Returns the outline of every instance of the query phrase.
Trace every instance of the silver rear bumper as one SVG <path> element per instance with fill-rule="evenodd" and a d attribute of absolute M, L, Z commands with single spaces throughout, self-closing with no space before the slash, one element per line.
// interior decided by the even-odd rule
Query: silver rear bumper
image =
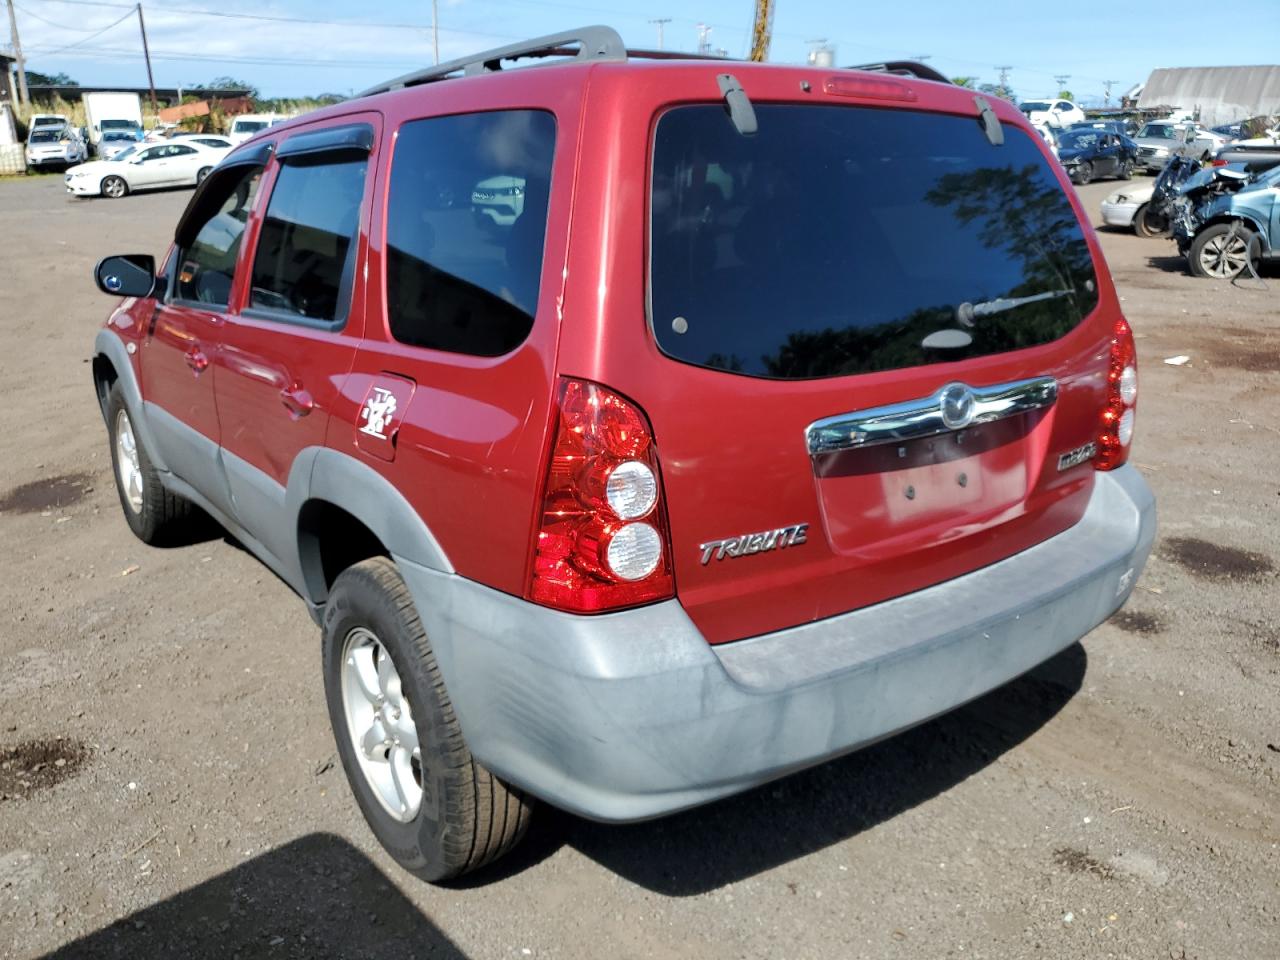
<path fill-rule="evenodd" d="M 1031 669 L 1084 636 L 1125 602 L 1150 553 L 1156 526 L 1154 497 L 1135 468 L 1098 474 L 1086 514 L 1074 527 L 1020 554 L 951 581 L 857 611 L 736 643 L 710 647 L 676 601 L 594 618 L 558 613 L 462 579 L 399 560 L 438 658 L 466 739 L 477 759 L 501 777 L 562 808 L 600 821 L 631 821 L 658 816 L 720 798 L 871 743 L 963 704 Z"/>

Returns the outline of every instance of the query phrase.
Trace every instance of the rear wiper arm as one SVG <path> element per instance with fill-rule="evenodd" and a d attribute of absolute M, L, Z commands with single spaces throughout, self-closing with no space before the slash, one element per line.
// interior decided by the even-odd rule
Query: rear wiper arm
<path fill-rule="evenodd" d="M 1064 289 L 1047 291 L 1026 297 L 1008 298 L 1001 297 L 977 303 L 963 302 L 956 307 L 956 319 L 960 324 L 971 327 L 977 319 L 1008 311 L 1032 303 L 1055 299 L 1066 296 L 1073 296 L 1075 291 Z"/>

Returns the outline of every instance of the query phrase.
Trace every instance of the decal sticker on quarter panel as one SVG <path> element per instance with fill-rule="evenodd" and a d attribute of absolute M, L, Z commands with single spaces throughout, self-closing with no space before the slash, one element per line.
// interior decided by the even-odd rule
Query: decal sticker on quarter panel
<path fill-rule="evenodd" d="M 374 376 L 357 413 L 355 428 L 356 445 L 363 451 L 386 461 L 395 460 L 396 437 L 417 385 L 411 380 L 384 373 Z"/>

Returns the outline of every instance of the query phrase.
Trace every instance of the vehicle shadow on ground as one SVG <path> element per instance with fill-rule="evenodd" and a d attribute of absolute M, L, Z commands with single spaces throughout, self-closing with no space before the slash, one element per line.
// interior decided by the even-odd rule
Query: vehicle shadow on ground
<path fill-rule="evenodd" d="M 1148 266 L 1165 272 L 1189 275 L 1186 259 L 1183 255 L 1160 255 L 1148 257 Z"/>
<path fill-rule="evenodd" d="M 862 751 L 718 803 L 661 820 L 626 826 L 600 825 L 542 807 L 536 813 L 527 845 L 494 867 L 504 875 L 525 869 L 566 843 L 633 883 L 667 896 L 693 896 L 737 882 L 845 840 L 886 821 L 954 787 L 1033 734 L 1061 710 L 1080 689 L 1087 669 L 1087 654 L 1078 642 L 1037 669 L 956 711 Z M 474 881 L 487 882 L 482 873 Z"/>
<path fill-rule="evenodd" d="M 276 960 L 304 957 L 440 958 L 444 960 L 465 960 L 465 956 L 366 856 L 338 836 L 318 833 L 303 837 L 174 896 L 139 911 L 48 954 L 44 960 L 78 960 L 82 958 L 120 958 L 126 960 L 269 958 Z"/>

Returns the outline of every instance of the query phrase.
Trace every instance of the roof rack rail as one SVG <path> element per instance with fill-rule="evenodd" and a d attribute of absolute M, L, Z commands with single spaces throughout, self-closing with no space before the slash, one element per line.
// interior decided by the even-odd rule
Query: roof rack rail
<path fill-rule="evenodd" d="M 501 71 L 501 61 L 558 56 L 572 57 L 579 61 L 626 61 L 628 54 L 624 42 L 616 30 L 608 26 L 592 25 L 492 49 L 403 75 L 361 92 L 356 99 L 407 87 L 449 78 L 455 74 L 470 76 Z"/>
<path fill-rule="evenodd" d="M 904 61 L 890 61 L 849 66 L 844 69 L 887 73 L 912 77 L 951 84 L 951 80 L 940 72 L 920 62 L 902 60 Z"/>

